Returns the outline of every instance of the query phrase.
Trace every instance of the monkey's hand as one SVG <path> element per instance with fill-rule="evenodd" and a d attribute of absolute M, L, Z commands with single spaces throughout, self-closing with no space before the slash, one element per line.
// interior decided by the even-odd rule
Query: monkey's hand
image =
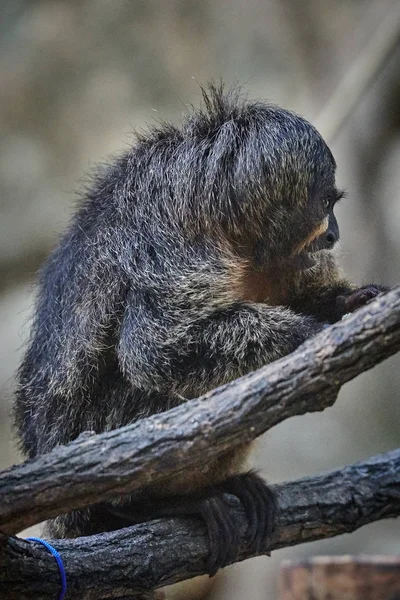
<path fill-rule="evenodd" d="M 381 293 L 389 291 L 388 287 L 371 284 L 362 287 L 356 290 L 351 292 L 347 295 L 341 295 L 337 297 L 337 307 L 343 315 L 350 313 L 367 304 Z"/>
<path fill-rule="evenodd" d="M 120 506 L 108 506 L 109 511 L 123 520 L 127 527 L 127 521 L 134 523 L 166 516 L 200 515 L 204 521 L 207 528 L 209 543 L 209 554 L 207 562 L 207 571 L 211 577 L 221 568 L 234 561 L 240 549 L 238 527 L 231 509 L 240 503 L 244 508 L 248 522 L 246 534 L 247 543 L 253 547 L 256 552 L 260 552 L 266 542 L 267 537 L 272 533 L 275 524 L 276 506 L 275 498 L 271 490 L 261 477 L 251 471 L 247 473 L 234 476 L 217 485 L 208 487 L 204 490 L 185 496 L 176 496 L 153 501 L 133 502 Z"/>

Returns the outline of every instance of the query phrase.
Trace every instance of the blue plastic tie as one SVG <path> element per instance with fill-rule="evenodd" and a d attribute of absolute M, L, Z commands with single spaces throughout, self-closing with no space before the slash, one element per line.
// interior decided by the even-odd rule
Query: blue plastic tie
<path fill-rule="evenodd" d="M 52 554 L 55 559 L 57 563 L 60 575 L 61 583 L 61 588 L 60 593 L 57 600 L 63 600 L 66 594 L 67 588 L 67 583 L 66 574 L 63 562 L 61 557 L 57 550 L 48 542 L 40 538 L 34 537 L 30 537 L 25 539 L 28 541 L 32 541 L 37 542 L 45 546 L 48 551 Z"/>

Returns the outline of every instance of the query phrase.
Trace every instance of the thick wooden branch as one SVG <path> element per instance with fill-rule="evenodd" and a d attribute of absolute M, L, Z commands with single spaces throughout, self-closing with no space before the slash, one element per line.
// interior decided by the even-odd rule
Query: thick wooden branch
<path fill-rule="evenodd" d="M 228 449 L 252 440 L 271 427 L 292 416 L 322 410 L 333 403 L 342 384 L 396 352 L 400 347 L 400 286 L 340 322 L 329 328 L 303 345 L 294 353 L 259 370 L 190 402 L 169 411 L 138 422 L 130 426 L 82 440 L 54 449 L 51 453 L 4 471 L 0 476 L 0 531 L 10 534 L 55 515 L 146 486 L 210 460 Z"/>
<path fill-rule="evenodd" d="M 68 600 L 79 599 L 130 598 L 136 590 L 158 587 L 204 573 L 207 554 L 207 536 L 202 521 L 188 518 L 158 520 L 106 534 L 72 540 L 53 540 L 53 544 L 62 555 L 68 578 Z M 262 550 L 263 554 L 275 549 L 334 536 L 351 531 L 376 520 L 400 516 L 400 449 L 332 472 L 274 486 L 278 501 L 277 529 Z M 41 546 L 19 539 L 2 536 L 0 540 L 0 597 L 10 600 L 26 600 L 34 598 L 51 599 L 56 597 L 59 590 L 59 574 L 53 557 Z M 243 547 L 237 560 L 243 560 L 256 554 L 246 546 L 245 538 L 246 520 L 239 507 L 235 512 Z"/>

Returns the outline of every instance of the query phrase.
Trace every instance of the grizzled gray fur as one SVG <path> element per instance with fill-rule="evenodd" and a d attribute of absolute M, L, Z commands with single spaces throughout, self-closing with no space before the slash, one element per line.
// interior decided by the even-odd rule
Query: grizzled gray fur
<path fill-rule="evenodd" d="M 30 341 L 19 372 L 15 413 L 22 447 L 29 458 L 50 451 L 55 445 L 68 443 L 84 431 L 100 432 L 126 425 L 148 415 L 168 409 L 293 351 L 305 340 L 379 292 L 380 288 L 372 285 L 357 291 L 339 276 L 330 250 L 340 235 L 332 208 L 340 195 L 334 184 L 335 163 L 331 152 L 317 131 L 301 117 L 275 106 L 243 100 L 236 91 L 226 92 L 212 85 L 204 94 L 204 109 L 192 111 L 180 127 L 165 124 L 138 137 L 135 147 L 97 174 L 69 228 L 41 272 Z M 191 492 L 200 486 L 218 483 L 241 471 L 241 453 L 171 485 L 168 489 L 154 491 L 154 497 Z M 101 506 L 55 519 L 50 533 L 67 537 L 119 526 L 109 514 L 106 526 Z"/>

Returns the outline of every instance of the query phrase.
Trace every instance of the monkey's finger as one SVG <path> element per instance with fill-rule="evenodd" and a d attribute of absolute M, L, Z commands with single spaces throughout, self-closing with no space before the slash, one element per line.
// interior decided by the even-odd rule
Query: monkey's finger
<path fill-rule="evenodd" d="M 225 504 L 232 507 L 236 507 L 240 506 L 241 503 L 238 497 L 230 493 L 223 493 L 222 498 Z"/>
<path fill-rule="evenodd" d="M 275 506 L 275 500 L 272 492 L 265 482 L 256 473 L 251 472 L 231 478 L 225 484 L 228 490 L 237 496 L 243 505 L 248 521 L 248 527 L 246 533 L 250 545 L 255 547 L 255 551 L 259 552 L 264 545 L 267 537 L 273 531 L 276 511 Z"/>
<path fill-rule="evenodd" d="M 213 576 L 220 568 L 224 567 L 227 563 L 229 552 L 233 542 L 233 537 L 231 533 L 234 529 L 228 515 L 222 514 L 219 504 L 218 498 L 211 498 L 204 501 L 204 508 L 203 517 L 205 520 L 208 532 L 210 552 L 207 563 L 207 570 L 210 576 Z"/>
<path fill-rule="evenodd" d="M 221 568 L 227 565 L 229 561 L 229 557 L 235 558 L 238 550 L 238 542 L 237 529 L 230 512 L 226 507 L 221 498 L 213 498 L 212 504 L 216 520 L 218 523 L 220 530 L 218 538 L 219 550 L 219 560 Z"/>

